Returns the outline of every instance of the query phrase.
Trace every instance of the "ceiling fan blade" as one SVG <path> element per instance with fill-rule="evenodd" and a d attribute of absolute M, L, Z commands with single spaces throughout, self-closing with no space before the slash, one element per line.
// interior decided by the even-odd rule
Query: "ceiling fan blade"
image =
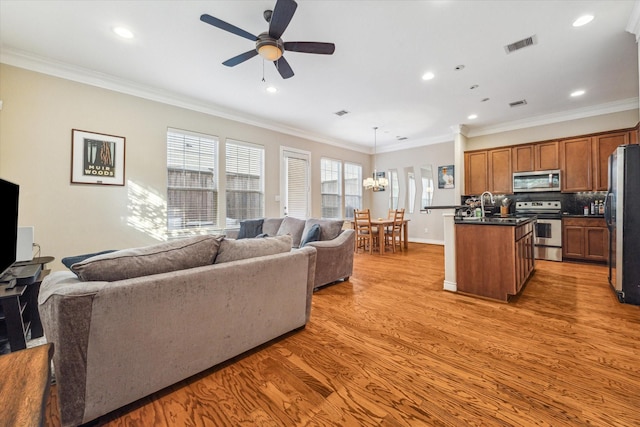
<path fill-rule="evenodd" d="M 236 66 L 237 65 L 257 55 L 259 53 L 254 49 L 249 51 L 248 51 L 227 60 L 227 61 L 223 62 L 223 65 L 230 67 Z"/>
<path fill-rule="evenodd" d="M 258 37 L 254 35 L 233 25 L 214 17 L 207 14 L 202 14 L 200 20 L 213 26 L 231 33 L 248 39 L 252 41 L 257 41 Z"/>
<path fill-rule="evenodd" d="M 284 57 L 280 57 L 277 61 L 273 61 L 278 71 L 283 79 L 287 79 L 293 77 L 294 73 L 292 69 L 289 64 Z"/>
<path fill-rule="evenodd" d="M 297 8 L 297 3 L 293 0 L 277 0 L 271 17 L 269 29 L 269 35 L 276 39 L 280 39 L 289 24 Z"/>
<path fill-rule="evenodd" d="M 284 49 L 287 51 L 291 51 L 304 53 L 321 54 L 325 54 L 330 55 L 334 53 L 335 49 L 335 45 L 332 43 L 310 42 L 284 42 Z"/>

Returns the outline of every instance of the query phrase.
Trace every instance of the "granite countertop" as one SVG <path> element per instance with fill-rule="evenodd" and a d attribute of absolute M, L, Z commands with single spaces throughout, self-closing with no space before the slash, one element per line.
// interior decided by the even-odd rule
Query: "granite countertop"
<path fill-rule="evenodd" d="M 513 226 L 526 224 L 526 223 L 534 221 L 537 219 L 535 216 L 531 217 L 502 217 L 490 216 L 485 218 L 477 217 L 461 217 L 455 218 L 455 224 L 489 225 Z"/>

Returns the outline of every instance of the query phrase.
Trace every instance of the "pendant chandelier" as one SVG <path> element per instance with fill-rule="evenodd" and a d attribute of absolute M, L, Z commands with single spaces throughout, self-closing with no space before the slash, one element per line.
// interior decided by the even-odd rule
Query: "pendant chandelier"
<path fill-rule="evenodd" d="M 369 188 L 375 192 L 380 191 L 384 191 L 386 186 L 388 185 L 388 181 L 385 177 L 383 171 L 379 177 L 378 175 L 376 165 L 377 138 L 377 131 L 378 127 L 374 127 L 374 169 L 372 177 L 369 177 L 363 180 L 363 187 L 368 190 Z"/>

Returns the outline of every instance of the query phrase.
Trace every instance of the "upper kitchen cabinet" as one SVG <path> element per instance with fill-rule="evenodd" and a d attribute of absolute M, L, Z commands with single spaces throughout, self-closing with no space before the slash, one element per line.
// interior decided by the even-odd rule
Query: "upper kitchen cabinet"
<path fill-rule="evenodd" d="M 488 189 L 488 154 L 486 150 L 481 151 L 465 152 L 465 195 L 479 195 Z"/>
<path fill-rule="evenodd" d="M 532 171 L 555 170 L 560 168 L 560 162 L 559 141 L 549 141 L 532 144 L 519 145 L 512 148 L 512 152 L 513 172 L 527 172 Z"/>
<path fill-rule="evenodd" d="M 511 147 L 465 152 L 465 195 L 479 195 L 486 191 L 499 194 L 512 194 L 512 160 Z"/>
<path fill-rule="evenodd" d="M 630 143 L 630 136 L 631 132 L 617 132 L 593 137 L 594 143 L 593 158 L 594 164 L 594 191 L 606 191 L 608 186 L 608 158 L 615 150 L 619 145 L 628 144 Z"/>
<path fill-rule="evenodd" d="M 488 150 L 488 173 L 489 185 L 487 191 L 498 194 L 512 194 L 512 159 L 511 148 L 507 147 L 507 148 Z"/>
<path fill-rule="evenodd" d="M 580 138 L 560 141 L 560 148 L 562 191 L 569 192 L 592 191 L 593 186 L 592 173 L 592 137 Z"/>

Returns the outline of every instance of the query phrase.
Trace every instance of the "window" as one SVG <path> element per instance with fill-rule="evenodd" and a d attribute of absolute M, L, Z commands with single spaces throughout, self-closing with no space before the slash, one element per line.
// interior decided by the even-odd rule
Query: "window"
<path fill-rule="evenodd" d="M 399 187 L 398 174 L 397 170 L 393 169 L 389 171 L 389 187 L 390 191 L 389 208 L 392 209 L 398 209 Z"/>
<path fill-rule="evenodd" d="M 234 224 L 242 220 L 264 217 L 264 147 L 249 143 L 227 140 L 226 145 L 226 197 L 227 223 Z"/>
<path fill-rule="evenodd" d="M 345 218 L 353 218 L 354 214 L 354 209 L 362 210 L 362 166 L 357 164 L 345 162 L 344 167 L 344 182 L 345 204 Z"/>
<path fill-rule="evenodd" d="M 408 192 L 408 209 L 409 213 L 414 213 L 415 206 L 416 192 L 417 191 L 416 186 L 415 174 L 411 166 L 411 170 L 407 172 Z"/>
<path fill-rule="evenodd" d="M 321 206 L 322 218 L 341 218 L 341 187 L 342 183 L 341 176 L 341 162 L 336 160 L 321 158 Z"/>
<path fill-rule="evenodd" d="M 167 168 L 168 172 L 167 193 L 167 228 L 170 234 L 177 234 L 182 231 L 192 230 L 205 227 L 212 228 L 217 225 L 218 208 L 217 197 L 218 193 L 217 176 L 217 137 L 193 133 L 180 130 L 169 129 L 167 133 Z"/>

